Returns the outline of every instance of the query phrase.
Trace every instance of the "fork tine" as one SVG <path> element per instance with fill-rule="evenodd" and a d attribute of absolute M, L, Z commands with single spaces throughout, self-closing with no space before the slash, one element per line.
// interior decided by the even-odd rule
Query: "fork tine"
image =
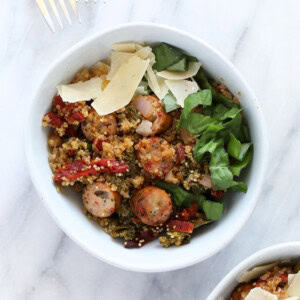
<path fill-rule="evenodd" d="M 58 22 L 61 28 L 63 29 L 63 25 L 57 10 L 56 4 L 55 4 L 54 0 L 48 0 L 49 3 L 53 11 L 55 16 L 56 16 Z"/>
<path fill-rule="evenodd" d="M 47 8 L 44 2 L 44 0 L 36 0 L 37 5 L 39 6 L 40 10 L 42 13 L 48 25 L 53 32 L 55 32 L 55 30 L 52 20 L 50 16 Z"/>
<path fill-rule="evenodd" d="M 78 11 L 77 7 L 76 0 L 69 0 L 69 2 L 73 10 L 76 15 L 77 17 L 78 15 Z"/>
<path fill-rule="evenodd" d="M 71 26 L 72 24 L 70 17 L 70 16 L 66 7 L 64 0 L 59 0 L 59 2 L 61 6 L 68 21 Z"/>

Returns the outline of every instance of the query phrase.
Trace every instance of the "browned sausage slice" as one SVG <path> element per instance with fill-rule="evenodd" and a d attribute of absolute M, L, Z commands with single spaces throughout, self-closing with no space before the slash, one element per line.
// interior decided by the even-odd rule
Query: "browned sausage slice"
<path fill-rule="evenodd" d="M 141 140 L 137 146 L 137 156 L 139 161 L 144 169 L 148 172 L 158 177 L 163 177 L 173 168 L 175 159 L 175 149 L 165 140 L 159 137 L 152 137 L 150 138 L 145 138 Z"/>
<path fill-rule="evenodd" d="M 147 120 L 153 122 L 151 129 L 152 131 L 151 136 L 158 134 L 166 130 L 171 125 L 172 121 L 172 117 L 166 113 L 162 105 L 159 100 L 156 96 L 148 95 L 138 95 L 132 102 L 143 117 Z"/>
<path fill-rule="evenodd" d="M 244 283 L 244 284 L 239 285 L 234 291 L 232 294 L 231 299 L 234 300 L 243 300 L 254 287 L 252 284 L 248 283 Z"/>
<path fill-rule="evenodd" d="M 115 114 L 111 114 L 104 116 L 100 116 L 95 110 L 91 110 L 88 115 L 87 119 L 81 124 L 81 128 L 83 133 L 88 140 L 93 141 L 96 137 L 100 135 L 109 136 L 116 134 L 117 130 L 117 122 Z"/>
<path fill-rule="evenodd" d="M 87 186 L 82 195 L 83 199 L 83 204 L 87 210 L 89 212 L 93 215 L 100 218 L 109 217 L 113 213 L 119 208 L 121 199 L 119 193 L 112 191 L 108 185 L 104 183 L 100 182 L 96 182 Z"/>
<path fill-rule="evenodd" d="M 133 211 L 140 220 L 145 224 L 152 226 L 157 226 L 165 223 L 169 218 L 172 212 L 172 202 L 170 196 L 163 190 L 153 186 L 147 186 L 137 192 L 135 196 L 131 200 L 131 207 Z"/>

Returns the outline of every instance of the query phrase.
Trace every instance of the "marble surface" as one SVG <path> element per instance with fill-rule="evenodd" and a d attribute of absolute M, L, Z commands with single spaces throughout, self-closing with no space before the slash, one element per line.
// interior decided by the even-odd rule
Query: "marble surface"
<path fill-rule="evenodd" d="M 19 299 L 102 299 L 106 300 L 175 299 L 204 299 L 225 274 L 240 261 L 259 249 L 281 242 L 298 240 L 300 236 L 298 217 L 300 213 L 299 157 L 300 137 L 299 121 L 300 109 L 299 69 L 300 63 L 300 27 L 299 16 L 300 4 L 298 0 L 283 1 L 275 0 L 229 0 L 225 1 L 179 0 L 109 0 L 79 5 L 83 23 L 79 25 L 73 18 L 74 26 L 51 33 L 37 8 L 34 0 L 2 0 L 0 12 L 0 74 L 1 98 L 0 103 L 1 159 L 0 260 L 0 300 Z M 158 274 L 144 274 L 124 271 L 106 264 L 89 255 L 65 235 L 48 214 L 32 185 L 27 171 L 23 147 L 23 131 L 26 111 L 37 82 L 52 61 L 61 53 L 85 37 L 116 24 L 134 21 L 145 21 L 168 24 L 195 34 L 208 42 L 226 55 L 244 75 L 259 97 L 265 116 L 270 136 L 270 160 L 264 188 L 260 195 L 259 204 L 247 224 L 230 245 L 218 254 L 204 262 L 182 270 Z"/>

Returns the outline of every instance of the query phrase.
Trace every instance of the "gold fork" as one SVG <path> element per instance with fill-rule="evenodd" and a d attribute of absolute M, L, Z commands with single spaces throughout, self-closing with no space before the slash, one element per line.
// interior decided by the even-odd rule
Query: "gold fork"
<path fill-rule="evenodd" d="M 46 5 L 45 0 L 39 0 L 35 0 L 41 11 L 47 23 L 52 31 L 55 32 L 55 27 L 52 20 L 51 16 Z M 56 0 L 46 0 L 47 1 L 61 28 L 63 29 L 63 24 L 58 11 L 57 9 Z M 60 6 L 64 13 L 64 14 L 70 25 L 72 25 L 72 22 L 67 7 L 65 3 L 65 0 L 57 0 L 59 2 Z M 71 6 L 73 11 L 80 22 L 81 22 L 78 10 L 77 4 L 78 0 L 67 0 Z M 85 0 L 86 3 L 90 2 L 88 1 L 90 0 Z M 93 1 L 96 3 L 96 0 Z"/>

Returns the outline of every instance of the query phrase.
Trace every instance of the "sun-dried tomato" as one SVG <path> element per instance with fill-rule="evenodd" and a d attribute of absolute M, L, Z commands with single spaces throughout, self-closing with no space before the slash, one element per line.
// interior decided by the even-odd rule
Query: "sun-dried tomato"
<path fill-rule="evenodd" d="M 192 223 L 184 221 L 176 220 L 171 220 L 167 225 L 167 229 L 168 227 L 169 231 L 174 231 L 188 233 L 192 233 L 193 231 L 194 225 Z"/>
<path fill-rule="evenodd" d="M 62 127 L 62 126 L 64 123 L 64 121 L 59 115 L 52 112 L 50 112 L 46 114 L 45 115 L 43 119 L 47 122 L 47 119 L 49 119 L 49 124 L 53 127 L 58 129 L 58 128 Z"/>
<path fill-rule="evenodd" d="M 185 160 L 185 146 L 183 144 L 179 144 L 177 148 L 176 149 L 176 163 L 178 164 L 183 161 Z"/>
<path fill-rule="evenodd" d="M 134 248 L 139 248 L 152 241 L 156 238 L 157 234 L 150 228 L 149 228 L 146 230 L 141 232 L 135 239 L 128 241 L 127 240 L 124 244 L 124 247 L 129 249 Z"/>
<path fill-rule="evenodd" d="M 223 195 L 224 191 L 218 190 L 219 191 L 213 190 L 211 191 L 211 195 L 217 199 L 220 199 Z"/>
<path fill-rule="evenodd" d="M 198 208 L 197 204 L 194 204 L 188 208 L 184 209 L 183 210 L 180 214 L 179 213 L 177 219 L 183 221 L 187 221 L 195 217 L 197 213 L 198 209 Z"/>
<path fill-rule="evenodd" d="M 114 160 L 104 159 L 97 159 L 88 164 L 82 160 L 77 160 L 73 162 L 68 163 L 57 171 L 54 176 L 54 180 L 60 183 L 67 180 L 73 182 L 82 177 L 87 176 L 97 175 L 101 173 L 123 173 L 129 171 L 129 166 L 126 162 L 122 162 Z M 96 169 L 94 166 L 100 167 Z"/>

